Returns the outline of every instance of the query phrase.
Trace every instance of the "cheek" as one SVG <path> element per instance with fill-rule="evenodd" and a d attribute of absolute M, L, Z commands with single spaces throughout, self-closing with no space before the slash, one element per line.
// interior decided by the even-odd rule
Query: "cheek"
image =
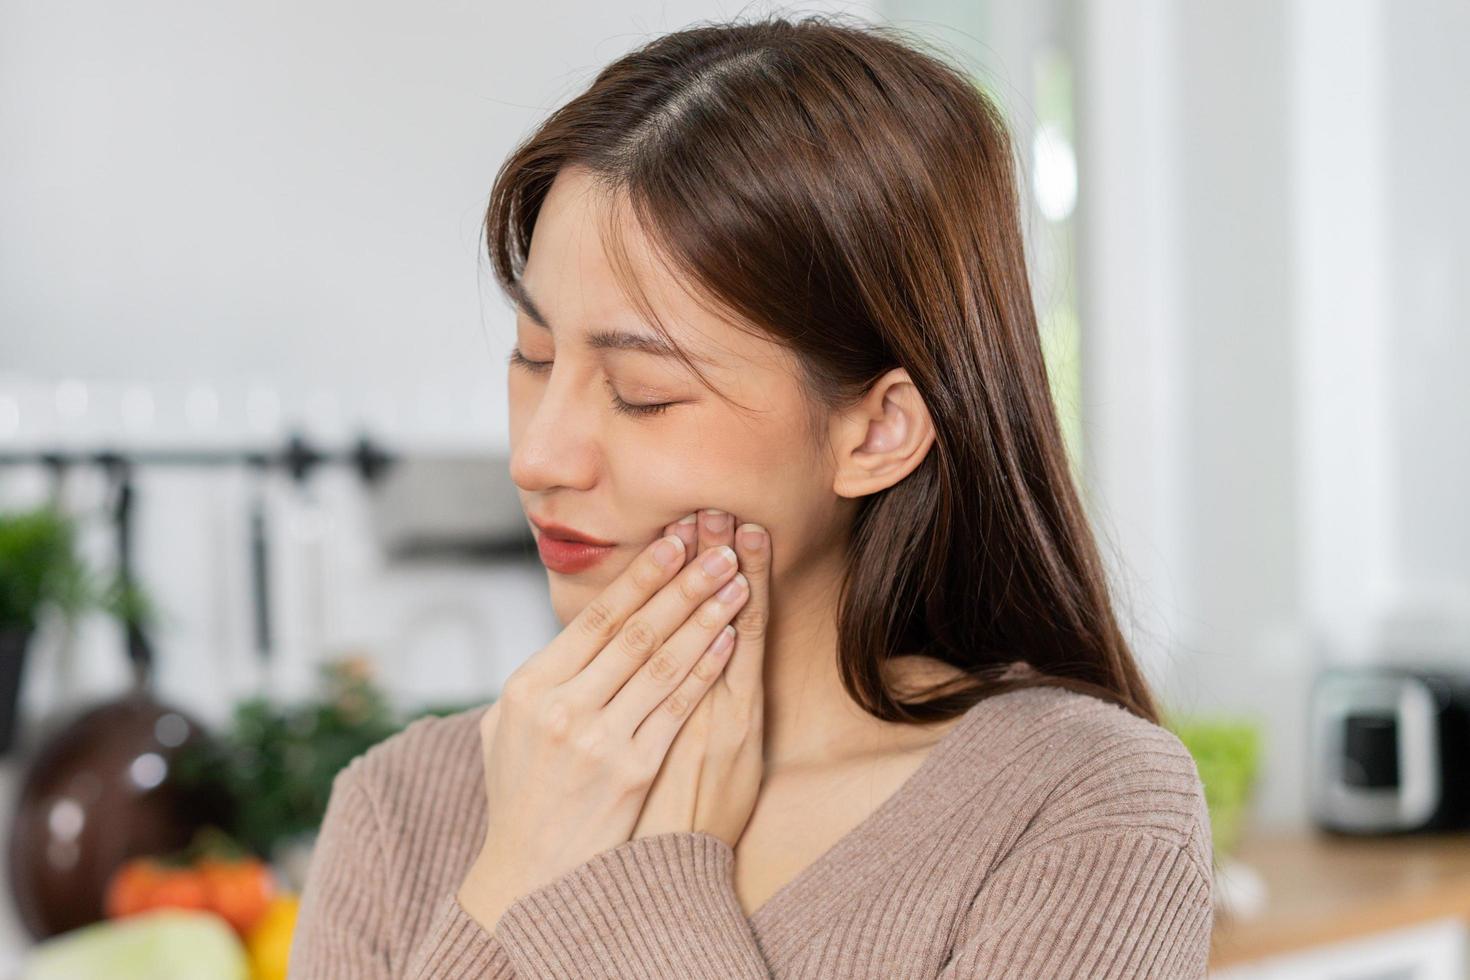
<path fill-rule="evenodd" d="M 619 481 L 631 512 L 652 515 L 654 520 L 675 520 L 699 508 L 714 507 L 731 511 L 741 519 L 773 521 L 772 506 L 790 486 L 792 477 L 785 468 L 771 463 L 770 454 L 757 445 L 710 439 L 678 445 L 666 441 L 626 454 L 618 453 Z"/>
<path fill-rule="evenodd" d="M 767 453 L 737 458 L 725 454 L 712 459 L 666 458 L 648 459 L 630 475 L 633 482 L 624 484 L 629 490 L 629 512 L 648 515 L 647 540 L 652 541 L 664 525 L 653 522 L 672 522 L 697 509 L 714 506 L 731 512 L 737 521 L 758 523 L 767 528 L 778 550 L 777 568 L 795 553 L 805 550 L 809 534 L 830 522 L 833 497 L 830 479 L 823 483 L 823 474 L 807 458 L 794 465 L 779 456 Z"/>

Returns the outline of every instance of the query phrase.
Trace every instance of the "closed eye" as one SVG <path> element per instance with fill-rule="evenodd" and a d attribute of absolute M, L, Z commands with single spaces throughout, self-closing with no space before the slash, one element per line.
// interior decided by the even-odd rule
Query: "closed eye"
<path fill-rule="evenodd" d="M 608 380 L 608 386 L 614 410 L 626 415 L 638 417 L 646 417 L 659 414 L 678 403 L 674 402 L 645 405 L 625 402 L 620 398 Z M 510 350 L 509 363 L 513 366 L 522 368 L 536 374 L 542 374 L 549 371 L 553 362 L 531 360 L 524 357 L 517 346 Z"/>

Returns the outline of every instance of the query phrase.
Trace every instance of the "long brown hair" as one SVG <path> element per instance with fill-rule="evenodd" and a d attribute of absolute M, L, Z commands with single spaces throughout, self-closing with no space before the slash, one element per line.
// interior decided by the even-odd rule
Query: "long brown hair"
<path fill-rule="evenodd" d="M 794 352 L 810 394 L 809 432 L 820 443 L 822 413 L 852 405 L 884 372 L 902 366 L 920 392 L 937 434 L 930 452 L 907 478 L 859 502 L 846 562 L 837 622 L 840 676 L 851 697 L 879 719 L 925 722 L 952 718 L 985 697 L 1024 687 L 1058 686 L 1108 700 L 1158 724 L 1156 705 L 1114 617 L 1105 573 L 1073 480 L 1051 397 L 1025 265 L 1013 147 L 1003 117 L 965 73 L 893 27 L 812 15 L 794 21 L 775 16 L 743 22 L 704 23 L 658 37 L 600 70 L 586 90 L 558 109 L 512 152 L 496 176 L 484 222 L 494 274 L 506 289 L 523 271 L 537 214 L 557 173 L 570 165 L 590 170 L 614 204 L 624 200 L 691 295 Z M 919 652 L 963 670 L 962 677 L 926 688 L 923 701 L 905 701 L 884 678 L 885 659 Z M 645 316 L 668 336 L 640 289 L 631 290 Z M 608 252 L 627 264 L 616 235 L 608 232 Z M 695 361 L 684 362 L 711 388 Z"/>

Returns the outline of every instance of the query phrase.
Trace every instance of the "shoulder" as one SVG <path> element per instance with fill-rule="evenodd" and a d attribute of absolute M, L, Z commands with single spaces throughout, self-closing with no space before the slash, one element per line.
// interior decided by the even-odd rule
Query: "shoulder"
<path fill-rule="evenodd" d="M 495 704 L 486 704 L 445 715 L 430 715 L 415 719 L 398 732 L 361 753 L 337 774 L 332 792 L 359 793 L 370 801 L 383 818 L 421 798 L 442 798 L 458 795 L 471 783 L 477 793 L 482 785 L 481 723 L 494 721 Z"/>
<path fill-rule="evenodd" d="M 1017 845 L 1038 846 L 1081 835 L 1151 836 L 1182 849 L 1207 874 L 1212 862 L 1209 815 L 1195 759 L 1175 733 L 1112 702 L 1065 689 L 1042 687 L 1004 693 L 969 709 L 977 714 L 967 731 L 976 764 L 996 768 L 1026 802 L 1021 809 L 1026 822 Z"/>

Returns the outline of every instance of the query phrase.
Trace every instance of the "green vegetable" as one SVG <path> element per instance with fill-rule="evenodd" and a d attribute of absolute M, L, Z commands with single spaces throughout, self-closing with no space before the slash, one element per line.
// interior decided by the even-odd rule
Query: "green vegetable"
<path fill-rule="evenodd" d="M 1232 853 L 1239 841 L 1261 761 L 1262 738 L 1260 725 L 1248 719 L 1198 716 L 1166 719 L 1165 727 L 1174 732 L 1194 758 L 1204 790 L 1211 823 L 1213 850 L 1218 860 Z"/>
<path fill-rule="evenodd" d="M 19 980 L 176 980 L 249 980 L 249 963 L 244 947 L 228 924 L 216 914 L 179 909 L 163 909 L 81 927 L 37 944 L 27 959 Z"/>

